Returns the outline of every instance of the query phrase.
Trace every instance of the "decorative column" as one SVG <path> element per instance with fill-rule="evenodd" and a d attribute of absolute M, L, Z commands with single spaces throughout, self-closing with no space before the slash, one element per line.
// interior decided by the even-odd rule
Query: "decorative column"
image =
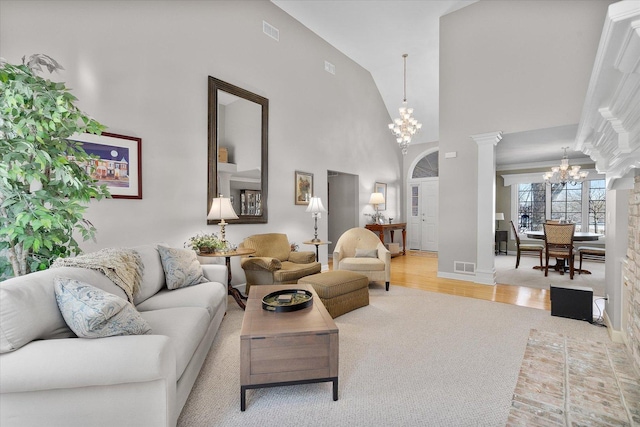
<path fill-rule="evenodd" d="M 495 147 L 502 138 L 502 131 L 472 135 L 470 136 L 478 145 L 477 190 L 477 252 L 476 256 L 477 260 L 475 282 L 480 284 L 495 285 L 494 245 L 495 241 L 495 218 L 496 181 L 495 177 L 496 167 Z"/>

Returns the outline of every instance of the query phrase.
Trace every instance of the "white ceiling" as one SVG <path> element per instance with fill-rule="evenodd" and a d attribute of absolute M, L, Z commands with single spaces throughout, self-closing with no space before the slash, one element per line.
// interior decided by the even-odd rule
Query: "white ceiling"
<path fill-rule="evenodd" d="M 272 2 L 371 73 L 392 119 L 396 118 L 403 99 L 403 65 L 402 54 L 407 53 L 407 104 L 414 109 L 414 116 L 423 126 L 422 131 L 414 138 L 414 142 L 438 141 L 439 96 L 439 17 L 475 2 L 477 0 L 441 0 L 437 1 L 415 0 L 393 1 L 383 0 L 272 0 Z"/>
<path fill-rule="evenodd" d="M 439 17 L 476 2 L 476 0 L 270 0 L 276 5 L 371 73 L 391 118 L 396 118 L 403 99 L 403 69 L 402 54 L 407 53 L 407 104 L 414 109 L 414 115 L 423 126 L 422 131 L 413 138 L 414 143 L 438 141 L 439 137 Z M 497 148 L 497 166 L 520 164 L 535 166 L 540 163 L 558 163 L 563 153 L 561 147 L 575 147 L 576 125 L 505 135 Z M 570 159 L 590 160 L 579 152 L 568 152 Z"/>

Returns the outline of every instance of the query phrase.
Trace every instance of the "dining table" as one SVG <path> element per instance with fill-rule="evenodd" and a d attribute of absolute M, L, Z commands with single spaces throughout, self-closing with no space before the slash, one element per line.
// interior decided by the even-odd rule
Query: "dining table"
<path fill-rule="evenodd" d="M 592 232 L 587 232 L 575 231 L 573 237 L 574 242 L 583 241 L 596 241 L 604 235 Z M 569 267 L 566 263 L 564 259 L 556 259 L 556 265 L 551 266 L 555 271 L 564 272 L 568 271 Z M 529 238 L 535 239 L 544 240 L 545 236 L 544 231 L 527 231 L 525 235 Z M 591 274 L 590 270 L 582 269 L 574 269 L 575 272 L 581 274 Z M 533 269 L 543 269 L 546 267 L 534 266 Z"/>
<path fill-rule="evenodd" d="M 596 241 L 604 235 L 596 233 L 590 232 L 574 232 L 573 241 Z M 544 231 L 527 231 L 526 234 L 528 238 L 544 240 Z"/>

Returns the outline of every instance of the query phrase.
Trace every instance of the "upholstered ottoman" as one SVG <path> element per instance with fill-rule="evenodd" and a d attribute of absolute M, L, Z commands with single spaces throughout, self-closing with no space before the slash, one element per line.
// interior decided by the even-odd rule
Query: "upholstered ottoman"
<path fill-rule="evenodd" d="M 369 280 L 367 276 L 349 271 L 336 270 L 303 277 L 297 283 L 311 284 L 329 313 L 334 318 L 351 311 L 369 304 L 369 292 L 368 290 Z"/>

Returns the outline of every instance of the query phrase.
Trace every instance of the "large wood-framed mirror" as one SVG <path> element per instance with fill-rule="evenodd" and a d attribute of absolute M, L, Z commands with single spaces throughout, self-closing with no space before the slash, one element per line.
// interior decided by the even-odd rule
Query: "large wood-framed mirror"
<path fill-rule="evenodd" d="M 268 99 L 213 77 L 209 76 L 208 87 L 208 189 L 207 210 L 208 214 L 213 198 L 220 196 L 230 198 L 238 219 L 225 221 L 231 223 L 267 223 L 268 163 Z M 218 220 L 207 220 L 208 224 L 218 223 Z"/>

